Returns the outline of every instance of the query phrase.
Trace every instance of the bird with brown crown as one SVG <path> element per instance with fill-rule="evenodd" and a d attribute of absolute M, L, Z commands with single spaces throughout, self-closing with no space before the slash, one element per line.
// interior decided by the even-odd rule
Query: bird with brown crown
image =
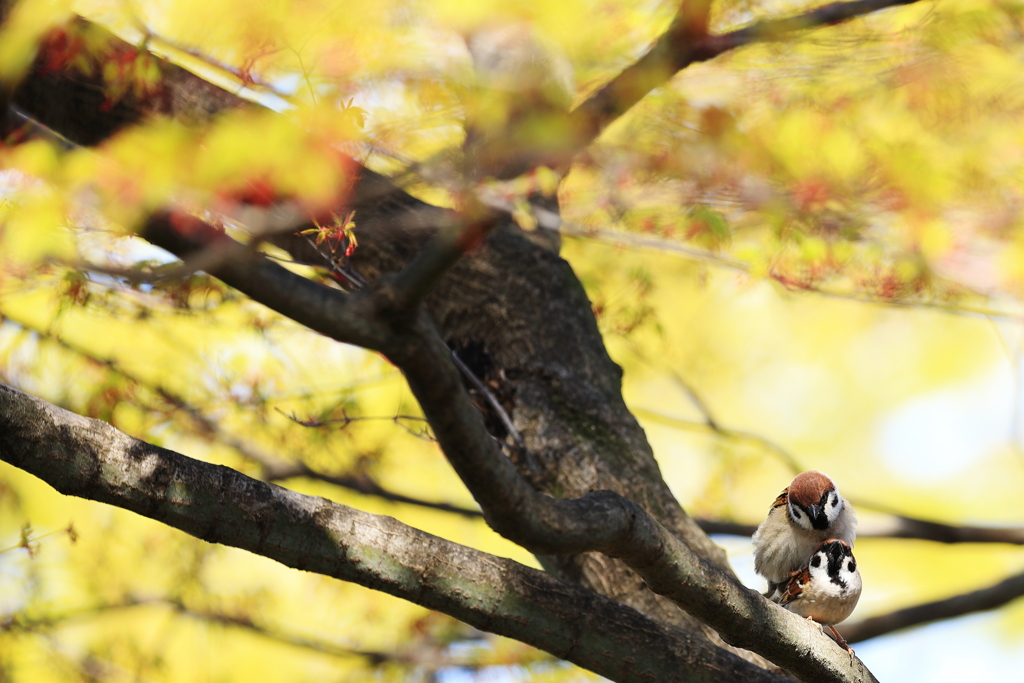
<path fill-rule="evenodd" d="M 792 573 L 805 567 L 817 548 L 826 540 L 837 539 L 852 546 L 855 539 L 856 517 L 850 504 L 844 499 L 831 479 L 821 472 L 812 470 L 800 473 L 773 503 L 766 518 L 753 535 L 755 571 L 768 580 L 768 590 L 764 595 L 778 601 L 780 587 L 788 581 Z"/>

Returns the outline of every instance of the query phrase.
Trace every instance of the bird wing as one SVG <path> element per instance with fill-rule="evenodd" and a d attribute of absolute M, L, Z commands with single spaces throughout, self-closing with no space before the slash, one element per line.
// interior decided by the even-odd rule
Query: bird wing
<path fill-rule="evenodd" d="M 800 598 L 805 585 L 810 581 L 810 572 L 808 567 L 792 572 L 788 581 L 780 597 L 779 602 L 784 606 Z"/>

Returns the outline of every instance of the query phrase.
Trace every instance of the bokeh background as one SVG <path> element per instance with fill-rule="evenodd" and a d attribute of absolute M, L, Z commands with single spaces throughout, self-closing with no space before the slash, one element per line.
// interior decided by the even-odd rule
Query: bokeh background
<path fill-rule="evenodd" d="M 563 254 L 584 283 L 611 355 L 624 369 L 623 396 L 647 432 L 665 477 L 684 508 L 700 518 L 756 524 L 798 470 L 822 469 L 854 504 L 863 527 L 882 524 L 894 513 L 956 525 L 1024 526 L 1022 239 L 1021 10 L 1011 2 L 927 2 L 748 48 L 686 70 L 616 123 L 577 163 L 558 191 L 564 212 Z M 465 93 L 473 75 L 466 38 L 492 21 L 524 22 L 541 37 L 552 62 L 572 66 L 576 102 L 635 59 L 662 32 L 676 9 L 672 3 L 581 0 L 508 3 L 385 1 L 369 3 L 77 3 L 32 16 L 40 33 L 72 9 L 165 56 L 280 112 L 274 119 L 222 121 L 203 141 L 219 153 L 202 157 L 191 134 L 160 124 L 140 127 L 97 150 L 58 154 L 48 142 L 2 149 L 3 221 L 0 256 L 0 380 L 156 444 L 262 478 L 283 463 L 302 463 L 336 482 L 296 475 L 277 483 L 401 521 L 451 540 L 538 567 L 535 558 L 494 534 L 477 517 L 357 492 L 372 489 L 474 511 L 475 504 L 439 453 L 399 373 L 378 356 L 332 342 L 262 308 L 201 274 L 140 284 L 118 275 L 118 269 L 171 263 L 170 257 L 130 236 L 137 213 L 170 198 L 209 201 L 259 157 L 272 169 L 295 167 L 293 126 L 316 131 L 324 119 L 347 118 L 340 145 L 383 173 L 445 162 L 462 144 Z M 438 680 L 443 682 L 584 680 L 594 675 L 394 598 L 202 542 L 120 510 L 66 497 L 19 470 L 0 463 L 0 681 Z M 997 610 L 923 626 L 860 643 L 857 652 L 880 681 L 1015 680 L 1024 666 L 1024 608 L 1019 600 Z M 863 539 L 855 547 L 866 590 L 851 621 L 982 588 L 1024 571 L 1024 551 L 1014 545 Z M 718 31 L 805 8 L 793 2 L 715 4 L 712 27 Z M 742 580 L 758 589 L 748 537 L 719 536 Z M 452 204 L 452 189 L 423 175 L 409 189 L 432 202 Z M 327 179 L 315 174 L 287 181 L 315 199 Z M 225 162 L 203 176 L 190 164 Z M 323 162 L 303 146 L 301 165 Z"/>

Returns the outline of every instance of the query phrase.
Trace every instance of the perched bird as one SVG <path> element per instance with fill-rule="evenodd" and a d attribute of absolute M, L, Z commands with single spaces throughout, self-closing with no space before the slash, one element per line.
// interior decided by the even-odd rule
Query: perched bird
<path fill-rule="evenodd" d="M 821 544 L 811 556 L 808 565 L 793 573 L 782 589 L 779 601 L 782 606 L 799 615 L 815 621 L 821 626 L 828 626 L 836 638 L 838 643 L 852 655 L 853 651 L 833 626 L 849 617 L 857 604 L 862 590 L 861 577 L 850 545 L 841 539 L 830 539 Z"/>
<path fill-rule="evenodd" d="M 775 598 L 780 585 L 788 581 L 791 573 L 804 567 L 817 547 L 828 539 L 839 539 L 852 546 L 855 538 L 856 518 L 851 506 L 840 494 L 830 478 L 819 471 L 807 471 L 798 475 L 789 486 L 776 498 L 766 518 L 753 535 L 755 571 L 766 578 L 769 584 L 766 596 Z"/>

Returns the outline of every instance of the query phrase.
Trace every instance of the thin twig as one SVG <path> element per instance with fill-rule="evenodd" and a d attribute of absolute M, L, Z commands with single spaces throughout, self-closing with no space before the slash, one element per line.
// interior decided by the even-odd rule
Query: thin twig
<path fill-rule="evenodd" d="M 688 420 L 667 415 L 641 407 L 631 407 L 631 411 L 635 415 L 663 425 L 690 431 L 710 432 L 726 439 L 751 443 L 773 454 L 795 475 L 805 469 L 786 449 L 766 438 L 754 433 L 730 429 L 704 421 Z"/>
<path fill-rule="evenodd" d="M 857 539 L 874 538 L 924 540 L 947 544 L 999 544 L 1024 545 L 1024 527 L 995 527 L 959 526 L 903 516 L 895 516 L 888 519 L 873 521 L 859 525 L 857 531 Z M 695 520 L 705 532 L 711 534 L 742 536 L 751 536 L 758 525 L 731 521 L 704 518 Z"/>
<path fill-rule="evenodd" d="M 384 420 L 396 422 L 400 420 L 406 420 L 426 422 L 426 419 L 421 416 L 417 416 L 398 414 L 391 416 L 363 416 L 351 417 L 344 413 L 341 418 L 334 418 L 323 420 L 310 418 L 304 419 L 299 418 L 295 413 L 287 414 L 279 408 L 275 407 L 275 411 L 290 420 L 304 427 L 314 428 L 334 424 L 340 424 L 344 427 L 354 422 Z"/>
<path fill-rule="evenodd" d="M 293 478 L 304 477 L 314 479 L 365 495 L 369 495 L 392 502 L 408 504 L 474 518 L 482 517 L 481 511 L 442 502 L 434 502 L 408 496 L 391 491 L 383 487 L 366 474 L 330 474 L 314 470 L 301 461 L 291 462 L 269 455 L 222 430 L 219 423 L 204 416 L 199 409 L 191 405 L 181 396 L 165 388 L 147 381 L 123 369 L 116 360 L 101 357 L 72 343 L 48 330 L 42 330 L 4 314 L 3 319 L 31 331 L 69 351 L 105 367 L 110 371 L 136 385 L 146 387 L 189 417 L 200 432 L 212 440 L 230 447 L 244 458 L 259 465 L 265 481 L 280 481 Z M 396 416 L 416 420 L 424 419 L 412 416 Z"/>
<path fill-rule="evenodd" d="M 320 641 L 275 630 L 247 617 L 237 614 L 192 608 L 179 599 L 164 597 L 141 597 L 129 595 L 121 601 L 93 606 L 61 614 L 30 617 L 18 612 L 0 616 L 0 632 L 24 632 L 37 633 L 67 623 L 95 617 L 114 611 L 153 606 L 169 606 L 177 613 L 207 622 L 244 629 L 271 640 L 329 655 L 344 657 L 363 657 L 374 663 L 389 661 L 401 661 L 402 657 L 398 654 L 379 651 L 367 651 L 347 648 L 331 643 Z"/>
<path fill-rule="evenodd" d="M 483 395 L 489 406 L 493 409 L 518 448 L 525 450 L 525 443 L 506 411 L 484 384 L 460 358 L 453 350 L 452 356 L 456 365 L 465 378 Z"/>
<path fill-rule="evenodd" d="M 859 16 L 894 6 L 910 4 L 918 0 L 856 0 L 851 2 L 829 4 L 791 18 L 762 21 L 741 29 L 724 34 L 699 37 L 678 29 L 685 18 L 681 11 L 670 27 L 643 57 L 621 72 L 570 113 L 568 130 L 575 131 L 577 149 L 584 149 L 606 128 L 631 108 L 652 90 L 664 84 L 679 71 L 692 64 L 709 60 L 741 46 L 756 42 L 777 40 L 795 32 L 823 25 L 832 25 Z"/>

